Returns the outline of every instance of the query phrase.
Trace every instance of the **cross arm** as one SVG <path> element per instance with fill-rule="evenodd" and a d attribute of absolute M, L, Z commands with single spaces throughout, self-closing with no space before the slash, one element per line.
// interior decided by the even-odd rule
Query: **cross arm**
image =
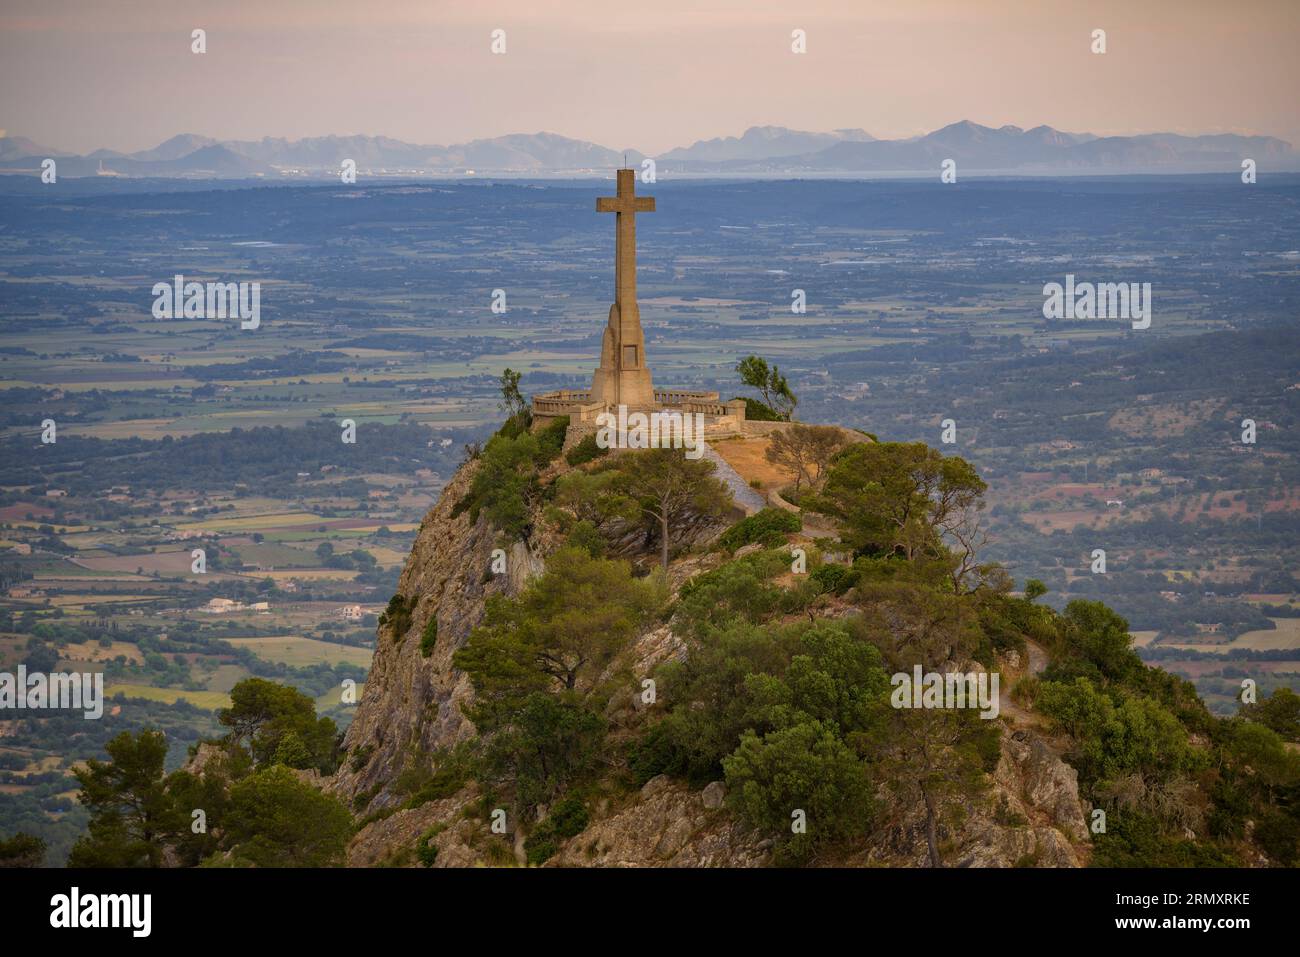
<path fill-rule="evenodd" d="M 598 197 L 596 203 L 597 212 L 633 213 L 640 212 L 655 212 L 655 197 L 639 197 L 629 200 L 618 197 Z"/>

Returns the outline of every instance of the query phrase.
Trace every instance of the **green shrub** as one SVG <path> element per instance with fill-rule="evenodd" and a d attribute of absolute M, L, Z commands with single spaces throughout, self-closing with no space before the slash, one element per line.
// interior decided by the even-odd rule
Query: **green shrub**
<path fill-rule="evenodd" d="M 686 777 L 690 770 L 685 764 L 683 749 L 678 747 L 676 733 L 677 729 L 669 717 L 649 727 L 643 735 L 629 743 L 627 750 L 627 763 L 637 787 L 643 786 L 651 779 L 661 774 L 668 774 L 679 777 Z M 713 769 L 710 765 L 701 777 L 707 777 Z"/>
<path fill-rule="evenodd" d="M 570 466 L 576 467 L 604 456 L 608 454 L 609 450 L 598 445 L 596 436 L 593 432 L 580 440 L 565 456 L 566 460 Z"/>
<path fill-rule="evenodd" d="M 696 638 L 713 629 L 724 627 L 737 619 L 755 623 L 761 621 L 779 609 L 785 592 L 769 581 L 789 568 L 789 554 L 771 551 L 752 554 L 697 576 L 686 583 L 679 591 L 678 616 L 684 630 Z"/>
<path fill-rule="evenodd" d="M 651 726 L 629 750 L 629 768 L 640 784 L 661 773 L 684 778 L 696 788 L 722 777 L 722 758 L 734 751 L 744 730 L 755 728 L 758 720 L 748 688 L 751 675 L 783 673 L 790 658 L 789 641 L 776 631 L 734 621 L 710 634 L 708 642 L 701 642 L 684 661 L 667 663 L 656 671 L 661 700 L 672 703 L 663 719 Z"/>
<path fill-rule="evenodd" d="M 1256 828 L 1256 840 L 1272 860 L 1285 867 L 1294 867 L 1300 857 L 1300 822 L 1289 813 L 1272 811 L 1263 815 Z"/>
<path fill-rule="evenodd" d="M 356 751 L 351 757 L 349 763 L 351 770 L 355 773 L 360 772 L 369 761 L 374 749 L 374 744 L 367 744 Z"/>
<path fill-rule="evenodd" d="M 728 801 L 752 825 L 775 838 L 779 861 L 794 862 L 806 860 L 820 845 L 864 834 L 871 820 L 875 802 L 866 767 L 829 727 L 818 721 L 806 721 L 759 736 L 751 731 L 745 732 L 735 753 L 722 760 L 728 787 Z M 804 811 L 808 830 L 801 834 L 791 833 L 792 810 Z"/>
<path fill-rule="evenodd" d="M 505 420 L 494 436 L 509 439 L 514 439 L 530 430 L 532 422 L 530 411 L 511 416 Z"/>
<path fill-rule="evenodd" d="M 1173 774 L 1194 769 L 1204 758 L 1189 745 L 1187 731 L 1178 719 L 1153 699 L 1121 693 L 1112 696 L 1081 676 L 1072 682 L 1041 680 L 1036 709 L 1073 738 L 1074 746 L 1069 756 L 1070 762 L 1078 771 L 1081 784 L 1087 785 L 1134 772 L 1141 772 L 1149 779 L 1166 779 Z"/>
<path fill-rule="evenodd" d="M 420 646 L 421 657 L 428 658 L 432 652 L 436 643 L 438 631 L 437 627 L 436 612 L 431 615 L 422 632 Z"/>
<path fill-rule="evenodd" d="M 970 743 L 978 757 L 983 770 L 989 774 L 993 774 L 1001 760 L 1001 730 L 996 721 L 981 721 L 973 723 L 974 732 L 969 735 Z"/>
<path fill-rule="evenodd" d="M 378 622 L 381 627 L 386 625 L 390 627 L 394 643 L 400 643 L 411 626 L 414 607 L 418 601 L 418 597 L 414 596 L 407 598 L 399 593 L 392 596 L 384 612 L 380 615 Z"/>
<path fill-rule="evenodd" d="M 524 842 L 529 865 L 541 865 L 558 851 L 558 842 L 581 833 L 589 824 L 589 814 L 583 801 L 575 796 L 567 796 L 556 803 L 545 820 L 538 825 Z"/>
<path fill-rule="evenodd" d="M 423 866 L 430 867 L 435 863 L 438 853 L 438 848 L 431 842 L 448 827 L 446 823 L 440 823 L 426 830 L 417 840 L 415 848 L 417 858 Z"/>
<path fill-rule="evenodd" d="M 599 530 L 591 521 L 581 520 L 573 524 L 567 539 L 568 545 L 582 548 L 594 558 L 604 558 L 606 550 L 606 542 Z"/>
<path fill-rule="evenodd" d="M 1024 708 L 1036 708 L 1038 696 L 1042 685 L 1041 679 L 1035 675 L 1025 675 L 1016 681 L 1011 690 L 1011 700 Z"/>
<path fill-rule="evenodd" d="M 302 738 L 296 731 L 290 730 L 281 736 L 275 750 L 273 760 L 277 764 L 282 764 L 289 768 L 304 769 L 312 766 L 312 756 Z"/>
<path fill-rule="evenodd" d="M 229 792 L 229 802 L 222 816 L 223 840 L 228 848 L 257 867 L 321 867 L 342 865 L 347 843 L 355 832 L 351 814 L 338 800 L 299 778 L 287 767 L 276 765 L 255 772 L 232 786 Z"/>
<path fill-rule="evenodd" d="M 353 811 L 359 813 L 367 807 L 380 790 L 380 785 L 376 785 L 371 788 L 357 793 L 352 800 L 352 807 Z"/>
<path fill-rule="evenodd" d="M 810 577 L 819 584 L 827 593 L 841 595 L 856 583 L 856 573 L 852 567 L 835 564 L 823 564 L 814 570 Z"/>
<path fill-rule="evenodd" d="M 503 838 L 499 837 L 494 837 L 487 840 L 480 849 L 483 859 L 491 866 L 515 866 L 516 862 L 513 849 L 513 845 Z"/>
<path fill-rule="evenodd" d="M 774 547 L 785 542 L 784 534 L 792 532 L 799 532 L 802 528 L 802 521 L 798 515 L 782 509 L 765 508 L 735 524 L 720 537 L 719 545 L 728 551 L 732 552 L 746 545 L 757 542 Z"/>
<path fill-rule="evenodd" d="M 468 492 L 453 508 L 452 518 L 467 512 L 471 523 L 476 523 L 484 512 L 493 526 L 512 536 L 522 533 L 528 522 L 527 499 L 535 489 L 537 460 L 541 453 L 537 437 L 528 431 L 514 436 L 496 435 L 484 447 Z"/>
<path fill-rule="evenodd" d="M 402 807 L 408 809 L 417 808 L 428 802 L 449 797 L 461 790 L 477 768 L 478 759 L 473 742 L 465 742 L 452 749 L 440 749 L 433 754 L 428 764 L 417 764 L 399 778 L 402 790 L 411 795 Z"/>
<path fill-rule="evenodd" d="M 0 868 L 16 867 L 29 868 L 40 867 L 44 861 L 47 844 L 42 838 L 26 833 L 18 833 L 7 840 L 0 839 Z"/>
<path fill-rule="evenodd" d="M 1090 865 L 1094 867 L 1148 867 L 1175 868 L 1232 867 L 1241 865 L 1231 853 L 1210 842 L 1200 843 L 1166 831 L 1154 815 L 1135 810 L 1107 816 L 1107 831 L 1093 836 L 1094 853 Z"/>
<path fill-rule="evenodd" d="M 750 421 L 783 421 L 782 417 L 768 405 L 757 399 L 746 397 L 733 397 L 742 399 L 746 406 L 746 419 Z"/>
<path fill-rule="evenodd" d="M 538 446 L 535 461 L 538 466 L 544 466 L 554 460 L 561 452 L 569 423 L 569 417 L 565 416 L 558 418 L 536 433 L 537 445 Z"/>
<path fill-rule="evenodd" d="M 552 835 L 548 833 L 544 834 L 539 831 L 530 836 L 525 843 L 528 865 L 537 866 L 543 863 L 555 854 L 559 850 Z"/>
<path fill-rule="evenodd" d="M 486 444 L 479 459 L 480 463 L 466 495 L 457 502 L 452 511 L 452 518 L 468 512 L 470 522 L 477 522 L 481 514 L 485 514 L 494 527 L 513 537 L 523 534 L 529 523 L 529 503 L 538 496 L 537 470 L 557 458 L 562 448 L 569 420 L 562 416 L 534 434 L 518 426 L 505 427 Z"/>
<path fill-rule="evenodd" d="M 513 785 L 512 801 L 520 808 L 529 808 L 548 801 L 570 785 L 591 778 L 600 771 L 607 724 L 603 716 L 572 693 L 553 694 L 539 691 L 531 693 L 510 711 L 510 724 L 493 734 L 484 750 L 484 770 L 492 779 L 510 781 Z"/>

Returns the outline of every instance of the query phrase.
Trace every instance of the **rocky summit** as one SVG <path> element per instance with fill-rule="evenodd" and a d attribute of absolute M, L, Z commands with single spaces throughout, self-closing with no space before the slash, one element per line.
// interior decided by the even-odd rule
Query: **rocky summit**
<path fill-rule="evenodd" d="M 546 570 L 548 557 L 566 545 L 565 520 L 547 500 L 576 476 L 600 475 L 590 464 L 572 466 L 559 457 L 538 470 L 540 492 L 528 510 L 525 536 L 511 542 L 483 509 L 474 517 L 466 504 L 488 464 L 481 452 L 465 461 L 422 523 L 389 612 L 379 630 L 373 667 L 345 740 L 343 761 L 323 786 L 353 808 L 361 825 L 346 854 L 350 866 L 429 863 L 439 867 L 529 863 L 526 839 L 548 820 L 548 801 L 523 810 L 508 806 L 499 782 L 479 780 L 476 773 L 439 775 L 458 761 L 457 753 L 485 744 L 473 720 L 476 687 L 455 657 L 485 620 L 491 600 L 517 601 Z M 774 864 L 779 840 L 737 809 L 723 775 L 702 784 L 685 776 L 659 772 L 640 784 L 617 747 L 586 785 L 582 826 L 556 842 L 545 866 L 748 867 Z M 1013 705 L 997 722 L 995 753 L 981 784 L 947 809 L 936 826 L 946 863 L 957 866 L 1002 867 L 1027 864 L 1074 867 L 1087 862 L 1092 848 L 1077 776 L 1035 716 Z M 644 703 L 642 684 L 666 664 L 688 660 L 698 640 L 680 613 L 659 614 L 640 624 L 615 651 L 601 676 L 621 683 L 602 709 L 612 736 L 626 742 L 654 722 L 664 702 Z M 810 551 L 834 558 L 832 544 L 799 531 L 781 532 L 728 550 L 727 532 L 748 520 L 737 506 L 724 514 L 686 516 L 665 575 L 664 609 L 680 608 L 694 581 L 758 554 L 777 554 L 785 564 Z M 846 866 L 925 866 L 929 861 L 925 804 L 907 800 L 908 789 L 884 778 L 873 782 L 872 802 L 887 809 L 871 832 L 820 845 L 809 863 Z M 657 576 L 653 535 L 637 520 L 621 516 L 601 528 L 602 554 L 631 561 L 635 575 Z M 839 620 L 858 614 L 850 593 L 830 597 L 812 617 Z M 1016 674 L 1022 655 L 1012 650 L 993 662 L 1005 674 Z M 785 425 L 747 439 L 761 451 Z M 503 803 L 504 824 L 494 829 L 493 802 Z M 777 613 L 775 623 L 797 618 Z"/>

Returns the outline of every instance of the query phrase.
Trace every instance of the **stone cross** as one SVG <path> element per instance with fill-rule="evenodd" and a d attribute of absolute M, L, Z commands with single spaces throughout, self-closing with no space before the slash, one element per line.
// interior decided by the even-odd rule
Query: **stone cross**
<path fill-rule="evenodd" d="M 626 168 L 617 170 L 617 196 L 597 198 L 596 211 L 616 213 L 615 301 L 610 307 L 608 324 L 603 339 L 600 365 L 594 373 L 590 399 L 612 409 L 622 404 L 635 409 L 653 408 L 656 402 L 650 371 L 646 364 L 644 339 L 636 296 L 636 254 L 635 213 L 655 211 L 654 198 L 635 196 L 636 171 Z"/>
<path fill-rule="evenodd" d="M 616 212 L 616 245 L 615 302 L 626 312 L 626 305 L 634 305 L 636 301 L 636 255 L 635 214 L 639 212 L 655 212 L 655 201 L 654 197 L 635 197 L 636 172 L 632 169 L 618 169 L 617 174 L 617 196 L 597 198 L 597 212 Z"/>

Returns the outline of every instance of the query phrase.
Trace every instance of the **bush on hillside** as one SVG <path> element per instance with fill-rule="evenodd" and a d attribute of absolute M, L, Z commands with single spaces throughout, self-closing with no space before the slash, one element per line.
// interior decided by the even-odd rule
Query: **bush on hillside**
<path fill-rule="evenodd" d="M 760 400 L 748 397 L 738 397 L 732 399 L 738 398 L 744 400 L 746 407 L 746 420 L 751 421 L 784 421 L 781 415 L 769 406 Z"/>
<path fill-rule="evenodd" d="M 728 551 L 732 552 L 746 545 L 758 542 L 768 547 L 775 547 L 785 543 L 785 534 L 802 531 L 802 521 L 797 514 L 782 509 L 769 507 L 765 508 L 735 524 L 719 538 L 719 545 Z"/>
<path fill-rule="evenodd" d="M 589 814 L 583 802 L 575 796 L 567 796 L 556 803 L 545 820 L 528 836 L 524 845 L 529 865 L 541 865 L 558 851 L 558 842 L 583 832 L 589 821 Z"/>
<path fill-rule="evenodd" d="M 595 433 L 586 436 L 571 448 L 565 457 L 570 466 L 577 467 L 608 454 L 609 450 L 598 445 Z"/>

